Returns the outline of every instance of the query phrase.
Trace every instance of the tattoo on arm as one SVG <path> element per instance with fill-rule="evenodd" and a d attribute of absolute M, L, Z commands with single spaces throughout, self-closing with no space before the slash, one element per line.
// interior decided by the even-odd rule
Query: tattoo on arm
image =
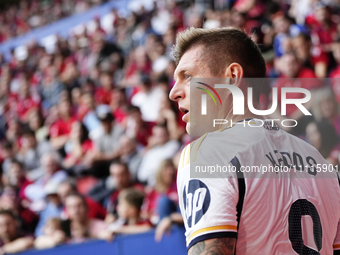
<path fill-rule="evenodd" d="M 235 238 L 231 238 L 225 237 L 227 238 L 218 238 L 205 240 L 197 243 L 193 246 L 190 249 L 188 255 L 235 255 L 236 240 Z"/>

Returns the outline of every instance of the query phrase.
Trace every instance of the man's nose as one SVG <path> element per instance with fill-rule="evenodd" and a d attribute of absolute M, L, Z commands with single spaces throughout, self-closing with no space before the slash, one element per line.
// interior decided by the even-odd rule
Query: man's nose
<path fill-rule="evenodd" d="M 169 97 L 172 101 L 177 101 L 177 103 L 180 99 L 184 99 L 185 97 L 184 89 L 176 82 L 174 86 L 173 87 L 170 92 Z"/>

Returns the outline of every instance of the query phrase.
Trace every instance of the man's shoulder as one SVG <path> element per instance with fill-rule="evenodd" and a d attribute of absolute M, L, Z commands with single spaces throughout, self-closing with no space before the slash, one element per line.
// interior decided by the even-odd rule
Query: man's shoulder
<path fill-rule="evenodd" d="M 203 135 L 186 146 L 182 151 L 180 160 L 179 169 L 182 169 L 190 163 L 201 162 L 201 161 L 208 162 L 212 160 L 227 162 L 230 162 L 232 158 L 236 155 L 241 151 L 262 140 L 265 136 L 265 132 L 261 132 L 260 128 L 240 127 L 233 126 L 233 127 L 225 129 L 207 133 Z"/>
<path fill-rule="evenodd" d="M 211 151 L 222 151 L 226 153 L 236 153 L 247 148 L 253 144 L 257 143 L 264 139 L 268 135 L 264 127 L 258 127 L 247 125 L 249 124 L 242 125 L 238 123 L 238 124 L 228 128 L 209 133 L 206 136 L 202 141 L 199 149 L 206 152 Z"/>

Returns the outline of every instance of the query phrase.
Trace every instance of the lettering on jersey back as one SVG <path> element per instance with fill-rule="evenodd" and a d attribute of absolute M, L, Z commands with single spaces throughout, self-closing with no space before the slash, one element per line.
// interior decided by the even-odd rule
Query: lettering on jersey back
<path fill-rule="evenodd" d="M 305 169 L 308 174 L 315 176 L 317 173 L 316 168 L 317 164 L 316 160 L 312 157 L 308 156 L 304 158 L 299 153 L 295 152 L 291 153 L 287 152 L 280 152 L 274 149 L 274 153 L 270 152 L 265 155 L 266 157 L 274 167 L 279 167 L 283 166 L 288 167 L 296 171 L 305 171 Z"/>
<path fill-rule="evenodd" d="M 210 204 L 210 192 L 207 186 L 201 181 L 196 179 L 191 179 L 188 183 L 184 188 L 183 193 L 183 197 L 185 213 L 187 223 L 189 228 L 190 228 L 199 222 L 208 209 Z"/>

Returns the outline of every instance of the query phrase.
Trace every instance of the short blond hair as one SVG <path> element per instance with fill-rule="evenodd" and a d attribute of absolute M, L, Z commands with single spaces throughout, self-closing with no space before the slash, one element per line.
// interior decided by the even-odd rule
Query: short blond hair
<path fill-rule="evenodd" d="M 254 77 L 265 77 L 266 71 L 266 64 L 260 50 L 257 45 L 246 33 L 239 29 L 233 27 L 229 27 L 208 29 L 194 28 L 192 27 L 182 32 L 178 33 L 176 40 L 176 44 L 173 50 L 173 55 L 178 65 L 180 60 L 186 51 L 195 46 L 203 45 L 206 49 L 202 52 L 203 57 L 207 59 L 210 70 L 213 75 L 218 75 L 230 64 L 234 62 L 238 63 L 243 67 L 245 76 L 250 78 Z"/>

